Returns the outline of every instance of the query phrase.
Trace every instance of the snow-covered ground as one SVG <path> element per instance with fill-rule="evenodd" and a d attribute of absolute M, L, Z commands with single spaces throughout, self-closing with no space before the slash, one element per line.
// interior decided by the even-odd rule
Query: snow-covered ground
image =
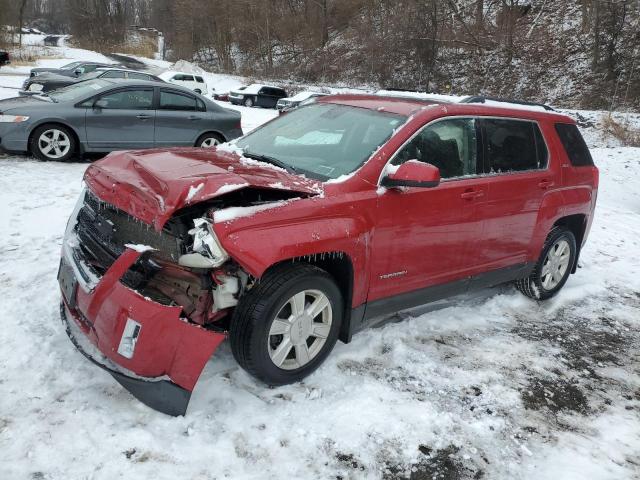
<path fill-rule="evenodd" d="M 0 156 L 0 475 L 0 479 L 218 479 L 222 478 L 465 479 L 638 479 L 640 468 L 640 149 L 611 147 L 589 129 L 588 134 L 601 177 L 596 218 L 578 271 L 555 299 L 538 305 L 506 285 L 396 315 L 388 325 L 361 333 L 348 345 L 339 344 L 325 364 L 301 384 L 269 389 L 238 368 L 225 344 L 208 363 L 185 417 L 172 418 L 149 409 L 131 397 L 109 375 L 89 363 L 70 344 L 59 320 L 56 274 L 64 224 L 79 194 L 86 163 L 44 163 L 22 156 Z M 274 111 L 240 108 L 246 131 L 273 117 Z M 23 71 L 0 77 L 0 98 L 11 95 L 7 81 L 21 84 Z"/>

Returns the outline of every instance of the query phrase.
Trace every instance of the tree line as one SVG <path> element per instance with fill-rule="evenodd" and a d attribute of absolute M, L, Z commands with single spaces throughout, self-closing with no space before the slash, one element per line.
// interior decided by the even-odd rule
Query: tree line
<path fill-rule="evenodd" d="M 0 23 L 16 24 L 22 3 L 22 21 L 51 33 L 69 33 L 81 47 L 108 49 L 126 42 L 127 29 L 132 25 L 157 28 L 164 34 L 167 60 L 191 60 L 215 71 L 286 81 L 373 86 L 444 93 L 483 94 L 522 98 L 584 108 L 640 108 L 640 0 L 0 0 Z"/>

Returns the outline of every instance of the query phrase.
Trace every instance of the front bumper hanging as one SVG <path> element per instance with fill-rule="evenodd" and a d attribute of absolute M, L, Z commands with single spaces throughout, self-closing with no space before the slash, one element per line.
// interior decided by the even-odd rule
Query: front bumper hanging
<path fill-rule="evenodd" d="M 184 415 L 192 392 L 205 365 L 215 350 L 226 337 L 223 332 L 215 332 L 190 322 L 181 315 L 182 307 L 162 305 L 129 288 L 120 281 L 141 254 L 128 247 L 100 277 L 85 261 L 77 239 L 72 231 L 65 236 L 62 259 L 58 276 L 62 297 L 61 316 L 70 339 L 79 351 L 92 362 L 107 371 L 136 398 L 151 408 L 170 415 Z M 129 332 L 132 325 L 135 332 Z"/>
<path fill-rule="evenodd" d="M 61 301 L 60 308 L 60 314 L 66 332 L 71 342 L 81 354 L 94 364 L 111 374 L 115 380 L 119 383 L 137 399 L 154 410 L 173 416 L 185 415 L 191 396 L 191 392 L 168 380 L 161 380 L 145 379 L 127 375 L 110 367 L 94 358 L 80 343 L 72 330 L 78 330 L 68 318 L 66 305 Z"/>

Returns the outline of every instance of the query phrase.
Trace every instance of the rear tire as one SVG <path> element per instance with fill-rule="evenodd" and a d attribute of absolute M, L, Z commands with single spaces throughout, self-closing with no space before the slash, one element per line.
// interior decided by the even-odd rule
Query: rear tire
<path fill-rule="evenodd" d="M 254 106 L 254 102 L 252 98 L 250 97 L 245 97 L 245 98 L 243 103 L 245 107 L 249 107 L 249 108 Z"/>
<path fill-rule="evenodd" d="M 67 127 L 57 124 L 45 124 L 35 129 L 30 139 L 29 151 L 37 158 L 44 161 L 56 161 L 65 162 L 70 160 L 76 153 L 77 147 L 77 143 L 71 130 Z"/>
<path fill-rule="evenodd" d="M 230 341 L 233 355 L 242 368 L 258 379 L 269 385 L 283 385 L 299 381 L 314 371 L 328 356 L 337 340 L 343 315 L 343 301 L 341 293 L 332 277 L 326 272 L 312 265 L 298 264 L 289 264 L 274 268 L 263 276 L 241 299 L 233 314 L 230 330 Z"/>
<path fill-rule="evenodd" d="M 195 147 L 206 148 L 212 148 L 216 146 L 225 142 L 225 139 L 220 135 L 216 133 L 205 133 L 199 137 L 195 144 Z"/>
<path fill-rule="evenodd" d="M 195 89 L 194 92 L 198 94 L 202 94 L 202 90 L 198 89 Z"/>
<path fill-rule="evenodd" d="M 550 232 L 543 246 L 541 254 L 532 272 L 528 277 L 515 281 L 515 287 L 525 295 L 536 300 L 546 300 L 557 294 L 567 281 L 575 262 L 577 250 L 575 236 L 568 228 L 561 226 L 556 226 Z"/>

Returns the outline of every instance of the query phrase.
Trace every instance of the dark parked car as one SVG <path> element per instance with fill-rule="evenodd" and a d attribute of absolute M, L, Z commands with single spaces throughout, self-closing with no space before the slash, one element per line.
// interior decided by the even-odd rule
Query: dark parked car
<path fill-rule="evenodd" d="M 247 107 L 251 107 L 255 106 L 269 108 L 276 108 L 277 102 L 282 98 L 288 97 L 284 89 L 278 87 L 259 84 L 251 84 L 251 85 L 241 87 L 229 93 L 229 100 L 232 104 L 243 105 Z"/>
<path fill-rule="evenodd" d="M 4 51 L 0 51 L 0 66 L 3 66 L 10 63 L 10 56 L 8 52 Z"/>
<path fill-rule="evenodd" d="M 181 87 L 140 80 L 95 79 L 86 81 L 45 94 L 0 100 L 0 148 L 8 151 L 29 152 L 43 160 L 65 161 L 82 152 L 106 152 L 114 150 L 172 146 L 189 146 L 210 147 L 242 135 L 240 113 L 224 108 L 212 101 Z"/>
<path fill-rule="evenodd" d="M 115 67 L 119 65 L 93 62 L 76 61 L 59 68 L 35 68 L 30 70 L 30 76 L 33 77 L 46 73 L 56 73 L 56 74 L 68 77 L 76 77 L 93 71 L 101 67 Z"/>
<path fill-rule="evenodd" d="M 263 125 L 235 143 L 202 153 L 195 150 L 114 153 L 89 167 L 84 177 L 86 186 L 68 224 L 58 276 L 63 298 L 61 312 L 75 345 L 146 404 L 170 414 L 184 414 L 191 394 L 208 359 L 227 338 L 236 361 L 251 374 L 271 386 L 300 381 L 323 363 L 338 339 L 348 343 L 354 334 L 384 319 L 380 316 L 471 290 L 509 282 L 538 302 L 555 296 L 575 271 L 592 222 L 597 195 L 598 171 L 573 119 L 557 113 L 463 103 L 426 106 L 425 101 L 358 95 L 326 97 Z"/>
<path fill-rule="evenodd" d="M 119 68 L 107 68 L 101 67 L 91 72 L 83 74 L 78 77 L 71 77 L 48 72 L 39 75 L 35 77 L 29 77 L 23 84 L 23 90 L 19 92 L 22 95 L 30 95 L 36 93 L 48 92 L 76 83 L 97 78 L 142 80 L 164 82 L 159 77 L 146 73 Z"/>

